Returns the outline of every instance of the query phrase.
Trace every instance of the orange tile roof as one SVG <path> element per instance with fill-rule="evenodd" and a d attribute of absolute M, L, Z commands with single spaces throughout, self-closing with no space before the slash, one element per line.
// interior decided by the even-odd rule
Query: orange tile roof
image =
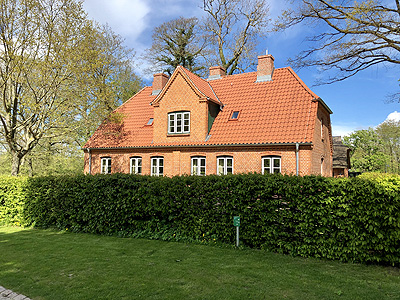
<path fill-rule="evenodd" d="M 275 69 L 271 81 L 261 82 L 256 82 L 258 72 L 231 75 L 208 82 L 182 67 L 178 67 L 190 80 L 197 89 L 210 100 L 219 104 L 223 103 L 223 110 L 219 112 L 212 126 L 209 139 L 201 143 L 189 142 L 183 142 L 167 144 L 153 144 L 153 126 L 146 126 L 149 119 L 153 117 L 153 108 L 150 104 L 157 97 L 151 95 L 152 87 L 144 88 L 115 111 L 124 115 L 123 123 L 119 125 L 105 121 L 96 131 L 83 148 L 114 148 L 147 147 L 211 145 L 264 144 L 312 143 L 316 116 L 319 102 L 330 111 L 319 97 L 310 90 L 290 68 Z M 232 111 L 240 111 L 238 120 L 230 120 Z"/>

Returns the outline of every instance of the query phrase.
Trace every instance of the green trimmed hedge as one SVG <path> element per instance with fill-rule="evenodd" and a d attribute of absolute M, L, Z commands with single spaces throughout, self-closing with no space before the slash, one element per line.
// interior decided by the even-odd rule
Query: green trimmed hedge
<path fill-rule="evenodd" d="M 0 176 L 0 225 L 14 225 L 19 226 L 23 224 L 23 216 L 22 216 L 25 199 L 24 187 L 26 184 L 26 178 L 18 178 L 6 176 Z"/>
<path fill-rule="evenodd" d="M 240 234 L 241 243 L 246 246 L 265 249 L 276 252 L 307 257 L 316 257 L 346 261 L 400 265 L 400 193 L 397 181 L 368 178 L 336 179 L 312 176 L 300 177 L 292 176 L 251 174 L 223 176 L 185 176 L 169 178 L 117 174 L 105 175 L 66 177 L 44 177 L 32 178 L 23 181 L 23 192 L 19 201 L 25 201 L 21 223 L 41 227 L 54 227 L 81 232 L 138 236 L 143 232 L 159 234 L 160 238 L 174 240 L 177 236 L 202 241 L 215 241 L 234 244 L 236 231 L 233 225 L 233 216 L 239 215 L 241 219 Z"/>

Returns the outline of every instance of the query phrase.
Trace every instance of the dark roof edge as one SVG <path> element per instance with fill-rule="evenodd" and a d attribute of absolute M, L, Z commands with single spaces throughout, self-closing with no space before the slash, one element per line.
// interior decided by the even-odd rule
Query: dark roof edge
<path fill-rule="evenodd" d="M 320 102 L 325 109 L 330 113 L 328 114 L 333 114 L 332 110 L 331 110 L 325 102 L 319 97 L 313 100 L 316 101 Z"/>
<path fill-rule="evenodd" d="M 241 147 L 246 146 L 244 147 L 273 146 L 296 146 L 296 144 L 305 146 L 309 146 L 314 145 L 310 142 L 301 142 L 297 143 L 266 143 L 244 144 L 207 144 L 185 145 L 175 145 L 153 146 L 137 146 L 115 147 L 110 147 L 90 148 L 92 147 L 80 148 L 83 150 L 116 150 L 137 149 L 151 149 L 174 148 L 187 148 L 210 147 Z"/>

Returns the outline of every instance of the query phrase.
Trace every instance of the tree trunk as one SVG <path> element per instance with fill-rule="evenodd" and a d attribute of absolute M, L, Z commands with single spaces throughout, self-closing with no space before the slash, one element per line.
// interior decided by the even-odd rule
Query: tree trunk
<path fill-rule="evenodd" d="M 20 170 L 21 160 L 20 154 L 17 152 L 12 151 L 12 162 L 11 175 L 14 176 L 18 176 Z"/>
<path fill-rule="evenodd" d="M 33 177 L 33 166 L 32 157 L 29 157 L 27 160 L 28 173 L 29 177 Z"/>

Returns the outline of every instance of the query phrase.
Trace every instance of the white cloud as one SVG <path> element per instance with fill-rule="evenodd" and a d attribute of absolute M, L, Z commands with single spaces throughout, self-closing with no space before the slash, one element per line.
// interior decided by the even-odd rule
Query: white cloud
<path fill-rule="evenodd" d="M 149 1 L 141 0 L 85 0 L 84 5 L 85 10 L 88 12 L 90 18 L 91 18 L 102 24 L 109 24 L 114 31 L 125 38 L 136 40 L 145 29 L 146 29 L 147 25 L 145 21 L 146 16 L 150 11 Z"/>
<path fill-rule="evenodd" d="M 332 123 L 332 135 L 335 136 L 347 136 L 349 135 L 356 130 L 355 128 L 351 126 L 341 125 L 333 125 Z"/>
<path fill-rule="evenodd" d="M 332 135 L 335 136 L 339 136 L 343 137 L 344 136 L 348 136 L 352 133 L 356 131 L 364 129 L 368 129 L 368 127 L 373 127 L 371 126 L 361 126 L 358 124 L 354 123 L 350 123 L 346 124 L 342 123 L 339 125 L 332 124 Z"/>
<path fill-rule="evenodd" d="M 400 121 L 400 112 L 395 111 L 391 113 L 387 116 L 387 117 L 385 121 L 391 120 L 394 121 Z"/>

